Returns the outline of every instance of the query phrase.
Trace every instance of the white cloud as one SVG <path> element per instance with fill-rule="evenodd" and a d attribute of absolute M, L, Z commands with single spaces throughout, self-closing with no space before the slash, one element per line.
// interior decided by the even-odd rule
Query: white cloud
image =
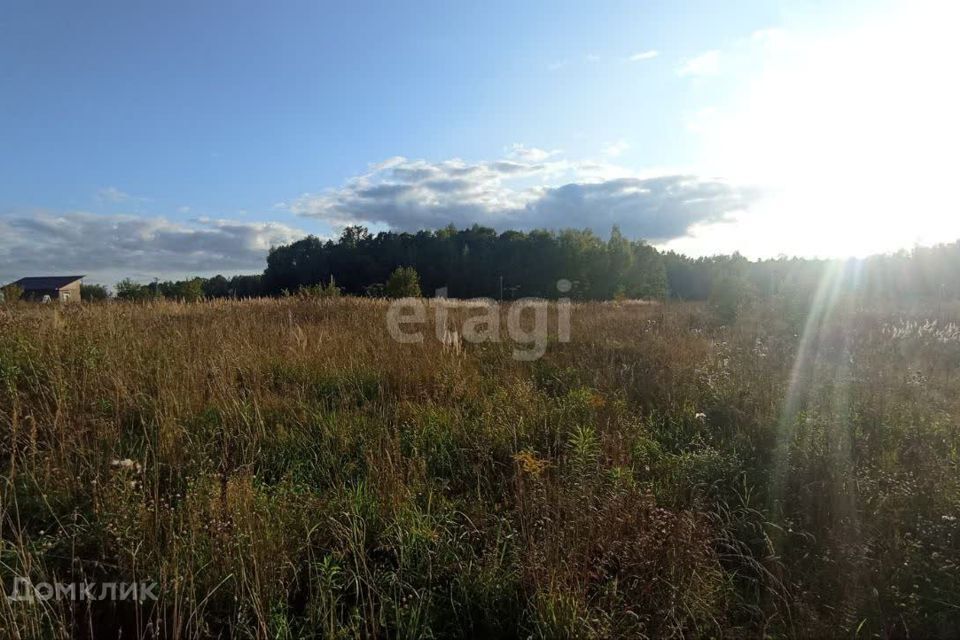
<path fill-rule="evenodd" d="M 678 70 L 679 76 L 700 76 L 716 74 L 719 70 L 721 54 L 719 50 L 711 50 L 691 59 L 685 61 Z"/>
<path fill-rule="evenodd" d="M 605 146 L 603 150 L 604 155 L 614 158 L 619 156 L 628 149 L 630 145 L 625 140 L 619 140 Z"/>
<path fill-rule="evenodd" d="M 133 196 L 113 186 L 102 188 L 97 191 L 97 199 L 102 202 L 111 203 L 116 204 L 140 199 Z"/>
<path fill-rule="evenodd" d="M 615 223 L 630 237 L 663 240 L 683 236 L 691 225 L 699 222 L 724 220 L 731 214 L 747 207 L 756 195 L 754 191 L 719 180 L 678 173 L 644 176 L 609 163 L 586 161 L 577 162 L 534 154 L 524 160 L 515 154 L 511 158 L 471 163 L 458 159 L 436 162 L 395 157 L 373 166 L 368 173 L 353 178 L 341 187 L 303 196 L 290 205 L 295 214 L 321 219 L 337 228 L 352 224 L 383 225 L 395 230 L 409 231 L 453 225 L 464 227 L 476 223 L 500 230 L 542 228 L 589 228 L 605 236 Z"/>
<path fill-rule="evenodd" d="M 659 52 L 656 50 L 645 50 L 647 51 L 638 52 L 631 55 L 627 58 L 627 61 L 632 62 L 636 62 L 653 59 L 659 55 Z"/>
<path fill-rule="evenodd" d="M 113 283 L 126 276 L 143 280 L 194 275 L 211 275 L 215 273 L 259 273 L 264 269 L 267 252 L 272 245 L 287 243 L 305 235 L 302 231 L 274 222 L 247 223 L 228 220 L 199 220 L 192 224 L 172 222 L 164 218 L 126 215 L 103 215 L 83 212 L 41 213 L 11 213 L 0 215 L 0 281 L 7 281 L 30 275 L 58 273 L 85 273 L 94 281 Z"/>
<path fill-rule="evenodd" d="M 527 162 L 541 162 L 560 153 L 560 150 L 546 150 L 534 147 L 528 147 L 520 143 L 515 143 L 507 148 L 507 158 Z"/>

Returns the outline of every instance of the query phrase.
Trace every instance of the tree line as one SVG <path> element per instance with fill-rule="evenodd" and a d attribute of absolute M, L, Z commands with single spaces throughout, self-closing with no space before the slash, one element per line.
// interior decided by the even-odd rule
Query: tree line
<path fill-rule="evenodd" d="M 139 300 L 161 297 L 189 301 L 214 298 L 240 298 L 304 294 L 388 297 L 419 291 L 431 297 L 439 291 L 450 297 L 509 299 L 532 297 L 589 300 L 674 298 L 705 301 L 720 292 L 736 291 L 736 295 L 813 295 L 827 273 L 833 273 L 840 289 L 870 298 L 923 298 L 960 299 L 960 242 L 849 261 L 785 258 L 752 261 L 738 254 L 697 258 L 661 251 L 643 241 L 626 239 L 615 226 L 606 240 L 587 230 L 497 231 L 477 225 L 465 229 L 448 228 L 414 233 L 385 231 L 374 234 L 363 226 L 348 226 L 336 240 L 322 240 L 312 235 L 270 250 L 265 271 L 258 275 L 220 276 L 141 284 L 126 279 L 115 286 L 116 298 Z"/>
<path fill-rule="evenodd" d="M 115 285 L 114 294 L 120 300 L 146 301 L 153 299 L 172 299 L 193 302 L 205 299 L 230 298 L 253 298 L 267 295 L 262 285 L 263 275 L 237 275 L 230 278 L 220 275 L 209 278 L 196 277 L 179 281 L 155 281 L 144 285 L 128 278 L 121 281 Z M 105 289 L 95 299 L 105 298 L 108 293 Z M 81 297 L 86 300 L 91 299 L 81 291 Z"/>
<path fill-rule="evenodd" d="M 636 298 L 657 298 L 667 295 L 667 277 L 660 254 L 644 241 L 629 241 L 615 227 L 606 242 L 589 231 L 567 230 L 555 233 L 541 230 L 528 232 L 510 231 L 499 234 L 492 229 L 476 225 L 459 231 L 451 226 L 441 230 L 412 233 L 381 232 L 374 235 L 361 226 L 348 227 L 337 241 L 324 241 L 311 236 L 271 251 L 263 274 L 265 291 L 274 294 L 334 278 L 345 294 L 354 295 L 378 295 L 392 273 L 399 267 L 413 268 L 419 276 L 421 287 L 427 296 L 444 289 L 450 298 L 505 298 L 530 297 L 553 298 L 564 295 L 585 299 Z M 558 280 L 570 282 L 570 291 L 558 291 Z"/>
<path fill-rule="evenodd" d="M 392 272 L 400 266 L 412 267 L 419 275 L 425 296 L 445 287 L 450 297 L 467 298 L 569 297 L 584 300 L 679 298 L 689 300 L 707 300 L 720 289 L 738 288 L 750 295 L 813 295 L 828 274 L 838 290 L 870 298 L 927 298 L 960 299 L 960 242 L 853 260 L 828 260 L 784 257 L 752 261 L 739 254 L 692 258 L 672 251 L 662 252 L 641 240 L 628 240 L 615 226 L 606 240 L 587 230 L 502 232 L 475 225 L 467 229 L 450 228 L 414 233 L 383 232 L 373 235 L 364 227 L 348 227 L 339 239 L 323 241 L 313 236 L 271 250 L 263 277 L 264 293 L 274 295 L 333 278 L 346 294 L 378 294 Z M 566 292 L 557 290 L 557 281 L 566 279 L 572 287 Z"/>

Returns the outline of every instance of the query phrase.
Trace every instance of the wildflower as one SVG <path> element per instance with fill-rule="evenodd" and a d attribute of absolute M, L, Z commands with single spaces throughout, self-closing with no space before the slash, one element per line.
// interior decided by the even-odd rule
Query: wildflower
<path fill-rule="evenodd" d="M 767 349 L 761 338 L 757 338 L 753 349 L 753 353 L 757 356 L 764 359 L 767 355 Z"/>
<path fill-rule="evenodd" d="M 548 461 L 538 458 L 533 451 L 527 449 L 518 453 L 513 456 L 514 460 L 524 472 L 535 476 L 540 474 L 549 465 Z"/>
<path fill-rule="evenodd" d="M 110 463 L 110 467 L 118 470 L 127 471 L 132 471 L 137 474 L 142 473 L 143 469 L 139 462 L 127 458 L 125 459 L 113 459 Z"/>
<path fill-rule="evenodd" d="M 701 412 L 697 412 L 694 416 L 696 420 L 700 421 L 702 423 L 706 423 L 707 417 L 705 413 Z"/>

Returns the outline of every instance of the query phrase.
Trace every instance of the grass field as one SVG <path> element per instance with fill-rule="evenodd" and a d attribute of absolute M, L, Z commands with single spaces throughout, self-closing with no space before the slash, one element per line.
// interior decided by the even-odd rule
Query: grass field
<path fill-rule="evenodd" d="M 772 301 L 723 320 L 703 304 L 575 304 L 570 343 L 552 340 L 541 360 L 516 361 L 509 341 L 450 349 L 429 336 L 422 344 L 397 344 L 385 328 L 386 301 L 288 299 L 229 302 L 0 307 L 0 571 L 6 591 L 17 577 L 52 583 L 156 581 L 157 601 L 1 600 L 0 637 L 174 638 L 675 637 L 955 637 L 960 629 L 960 333 L 960 313 L 854 309 L 843 304 L 811 312 L 789 300 Z"/>

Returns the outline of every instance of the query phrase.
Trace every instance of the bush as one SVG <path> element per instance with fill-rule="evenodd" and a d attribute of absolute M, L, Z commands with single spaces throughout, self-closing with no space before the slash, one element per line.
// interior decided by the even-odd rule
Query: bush
<path fill-rule="evenodd" d="M 186 302 L 197 302 L 203 299 L 204 295 L 203 288 L 203 280 L 199 278 L 176 282 L 168 296 Z"/>
<path fill-rule="evenodd" d="M 730 276 L 719 279 L 715 282 L 711 291 L 709 302 L 710 309 L 715 318 L 722 324 L 731 324 L 736 321 L 740 314 L 753 298 L 751 288 L 747 281 L 739 277 Z"/>
<path fill-rule="evenodd" d="M 81 300 L 88 301 L 101 301 L 109 299 L 109 293 L 105 286 L 101 285 L 93 285 L 81 284 Z"/>
<path fill-rule="evenodd" d="M 386 283 L 384 290 L 386 297 L 392 298 L 421 297 L 420 280 L 417 271 L 412 267 L 398 267 L 390 276 Z"/>
<path fill-rule="evenodd" d="M 2 301 L 9 303 L 14 303 L 20 300 L 23 295 L 23 289 L 17 285 L 11 284 L 0 289 L 2 293 Z"/>
<path fill-rule="evenodd" d="M 341 296 L 341 290 L 337 286 L 332 274 L 328 283 L 325 287 L 322 282 L 314 285 L 304 285 L 299 288 L 297 292 L 297 297 L 308 299 L 337 298 Z"/>
<path fill-rule="evenodd" d="M 374 283 L 364 288 L 364 293 L 367 297 L 376 298 L 381 298 L 385 297 L 385 285 L 382 283 Z"/>
<path fill-rule="evenodd" d="M 142 285 L 128 278 L 126 278 L 117 283 L 115 287 L 116 297 L 121 300 L 136 301 L 142 301 L 152 299 L 158 297 L 157 290 L 153 287 Z"/>

